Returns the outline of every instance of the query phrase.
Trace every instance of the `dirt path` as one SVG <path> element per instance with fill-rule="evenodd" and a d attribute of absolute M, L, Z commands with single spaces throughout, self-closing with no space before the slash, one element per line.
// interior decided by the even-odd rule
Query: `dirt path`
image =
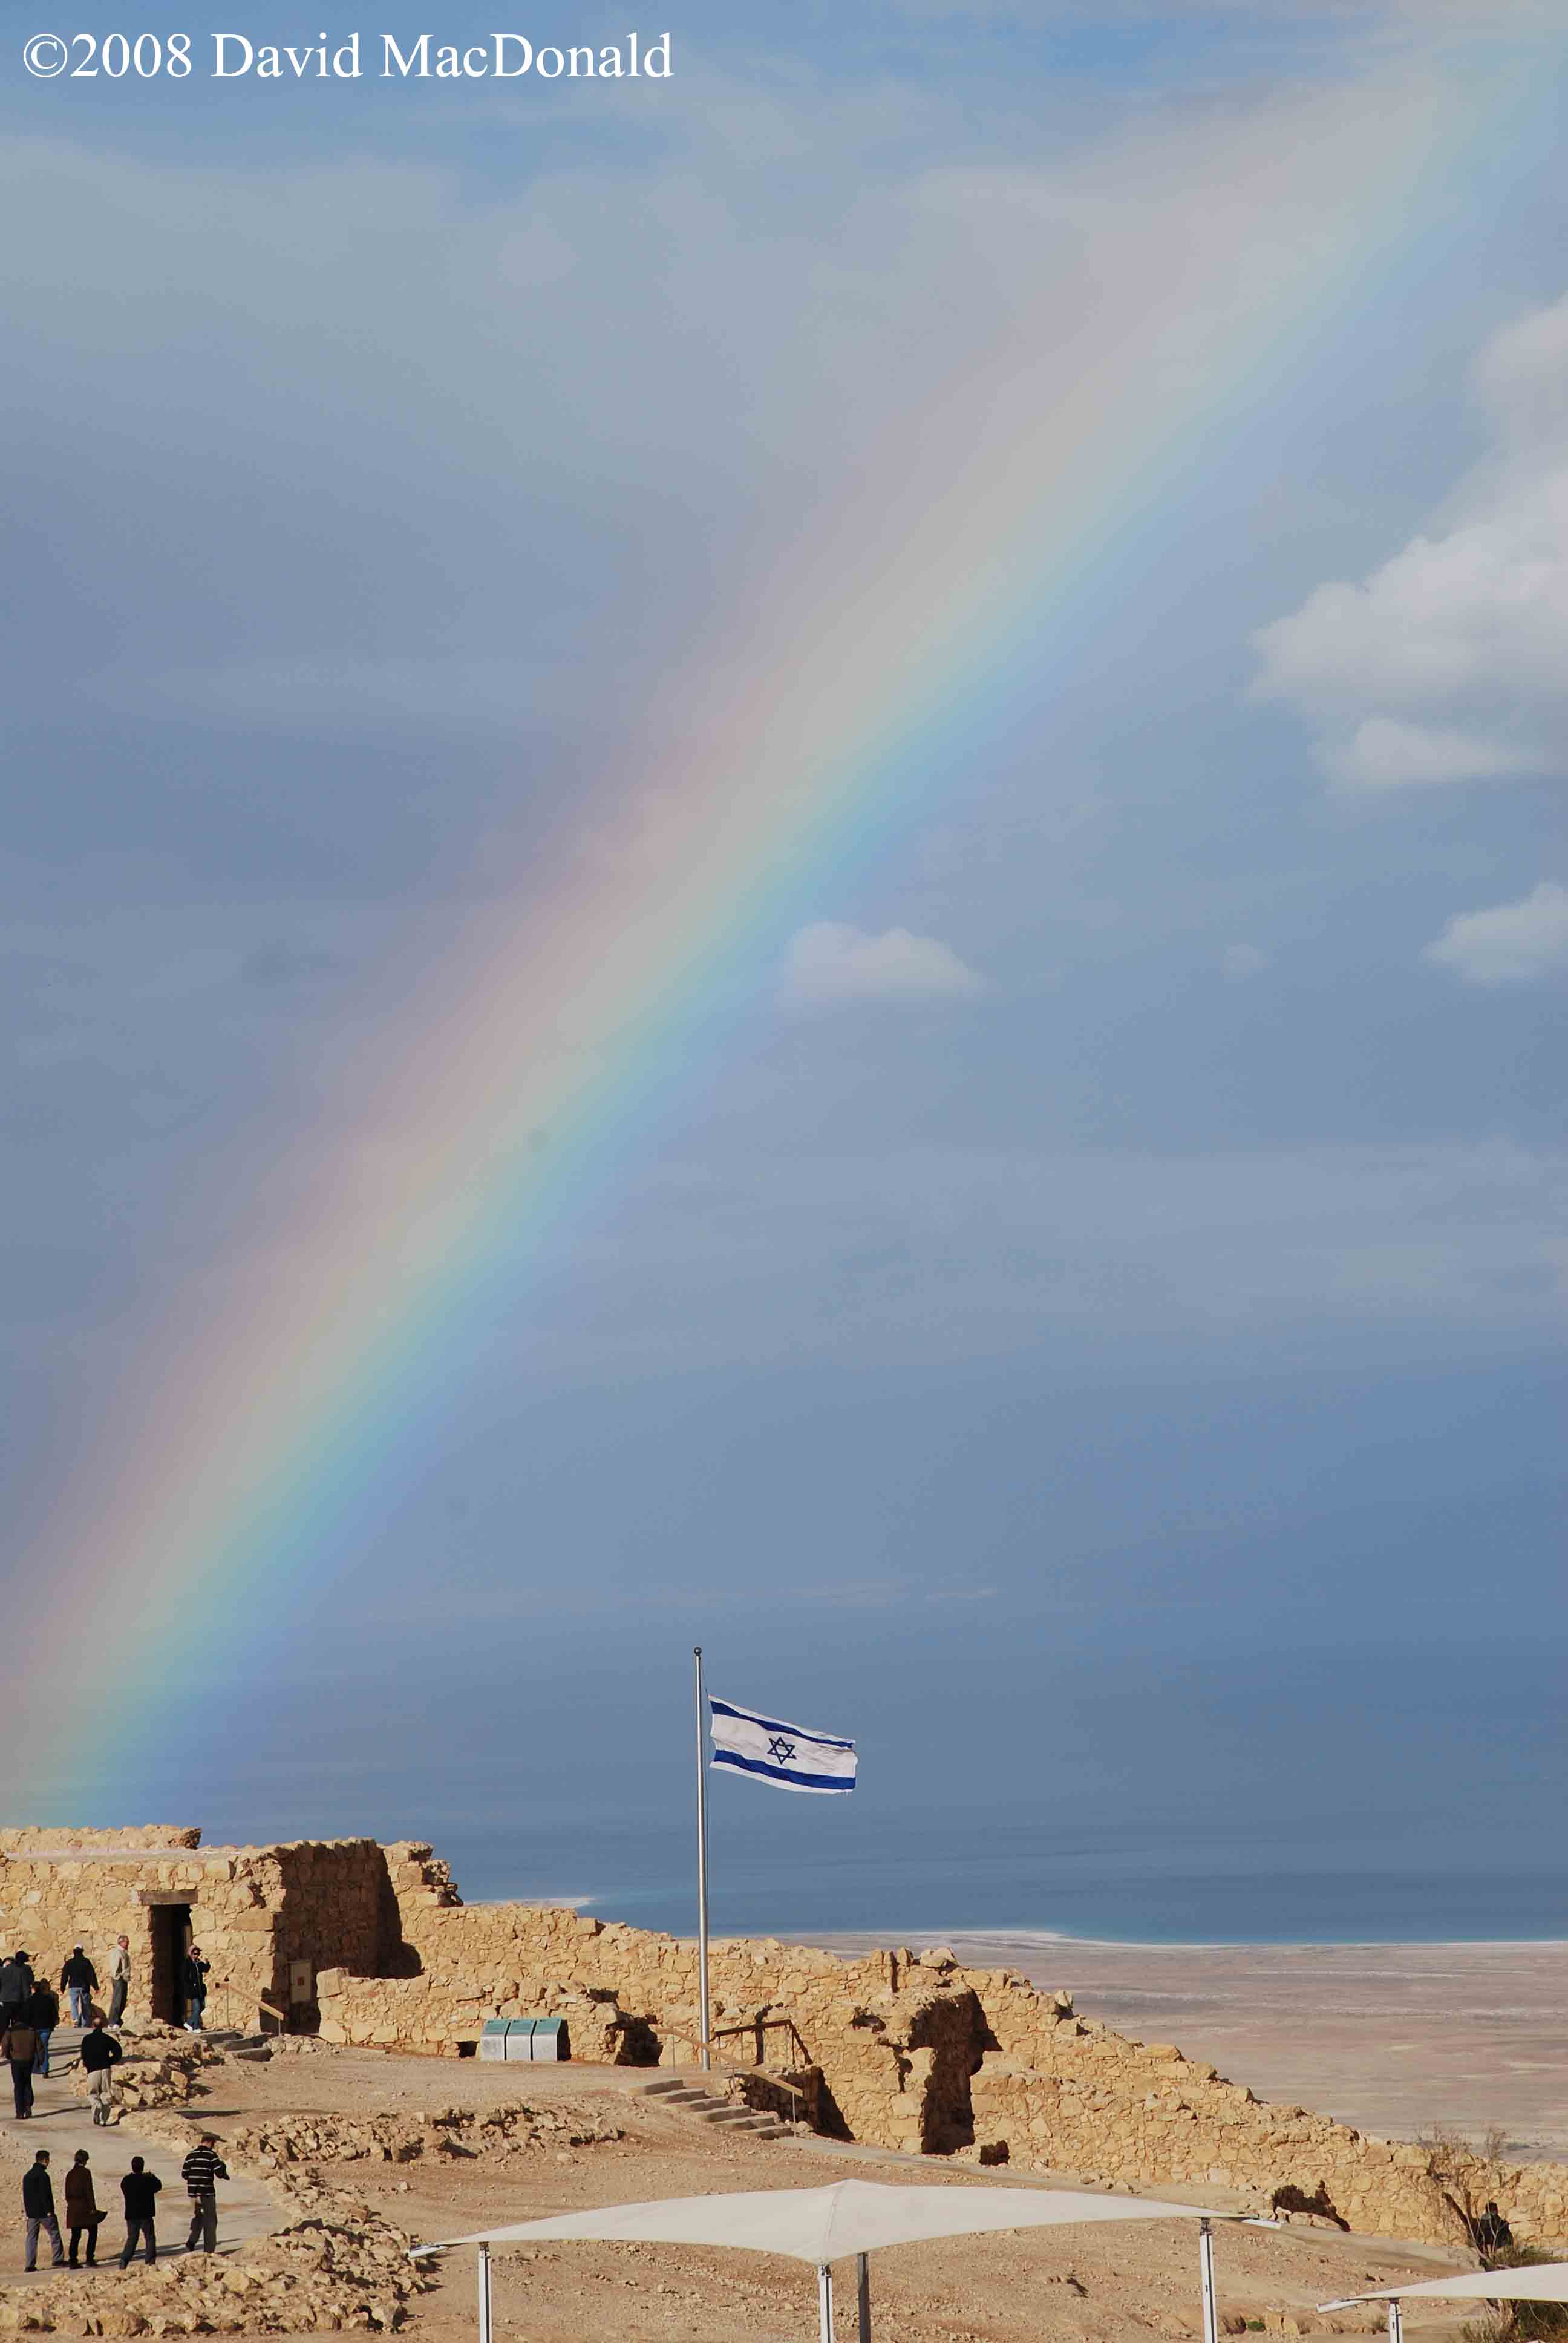
<path fill-rule="evenodd" d="M 51 2077 L 35 2079 L 35 2114 L 25 2121 L 8 2114 L 0 2122 L 0 2155 L 15 2214 L 5 2278 L 24 2282 L 21 2174 L 40 2148 L 47 2148 L 57 2212 L 64 2234 L 65 2177 L 80 2147 L 88 2150 L 97 2204 L 106 2216 L 98 2229 L 99 2263 L 116 2258 L 126 2239 L 119 2180 L 129 2171 L 131 2157 L 139 2153 L 163 2183 L 157 2227 L 159 2256 L 184 2252 L 188 2223 L 188 2197 L 178 2174 L 185 2148 L 136 2127 L 136 2119 L 119 2117 L 108 2127 L 93 2126 L 90 2107 L 75 2090 L 76 2036 L 68 2029 L 59 2029 L 51 2043 Z M 260 2182 L 237 2177 L 218 2187 L 219 2249 L 274 2232 L 289 2217 Z M 187 2116 L 163 2110 L 151 2120 L 161 2129 L 175 2121 L 190 2129 L 192 2143 L 210 2118 L 217 2130 L 226 2096 L 222 2084 L 232 2069 L 221 2066 L 211 2070 L 216 2087 Z M 40 2279 L 51 2275 L 45 2240 L 41 2240 Z"/>

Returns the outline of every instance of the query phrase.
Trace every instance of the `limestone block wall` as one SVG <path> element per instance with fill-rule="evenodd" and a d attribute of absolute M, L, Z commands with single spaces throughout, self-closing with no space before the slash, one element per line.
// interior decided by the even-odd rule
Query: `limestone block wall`
<path fill-rule="evenodd" d="M 849 1960 L 774 1939 L 714 1946 L 710 1986 L 721 2054 L 742 2065 L 820 2069 L 822 2127 L 888 2147 L 951 2154 L 1190 2195 L 1219 2188 L 1253 2197 L 1263 2210 L 1276 2187 L 1324 2188 L 1336 2211 L 1360 2231 L 1463 2243 L 1426 2147 L 1373 2138 L 1302 2109 L 1268 2104 L 1170 2046 L 1137 2044 L 1075 2016 L 1069 1995 L 1042 1992 L 1009 1971 L 964 1970 L 947 1952 L 886 1952 Z M 698 1996 L 695 1947 L 689 1943 L 550 1907 L 457 1905 L 447 1879 L 431 1882 L 406 1850 L 391 1870 L 398 1896 L 404 1960 L 415 1972 L 391 1984 L 337 1972 L 322 1981 L 323 2030 L 330 2038 L 448 2050 L 476 2036 L 485 2015 L 548 2012 L 575 1996 L 608 1996 L 623 2022 L 643 2021 L 645 2055 L 681 2066 L 695 2063 Z M 1494 2165 L 1484 2182 L 1522 2239 L 1552 2247 L 1568 2241 L 1568 2167 Z M 629 2056 L 624 2031 L 610 2032 L 611 2056 Z"/>
<path fill-rule="evenodd" d="M 345 1968 L 373 1976 L 394 1965 L 401 1939 L 401 1920 L 384 1849 L 373 1839 L 292 1842 L 267 1853 L 266 1906 L 276 1914 L 272 1933 L 273 1999 L 288 2011 L 294 2026 L 315 2031 L 320 2016 L 316 1981 L 320 1971 Z M 295 1963 L 307 1967 L 312 1989 L 303 1999 L 292 1996 L 291 1975 Z"/>
<path fill-rule="evenodd" d="M 427 1882 L 406 1891 L 399 1863 L 388 1863 L 399 1899 L 405 1957 L 418 1964 L 417 1975 L 375 1980 L 336 1970 L 319 1980 L 323 2035 L 334 2041 L 449 2052 L 477 2036 L 485 2016 L 546 2014 L 598 1999 L 610 2011 L 616 2059 L 695 2065 L 699 1999 L 695 1946 L 680 1940 L 548 1907 L 447 1904 Z M 968 2081 L 983 2045 L 983 2018 L 973 1994 L 906 1956 L 877 1954 L 856 1962 L 774 1941 L 721 1943 L 712 1947 L 710 1998 L 722 2054 L 738 2066 L 762 2063 L 779 2070 L 819 2068 L 822 2122 L 830 2131 L 913 2150 L 954 2148 L 969 2139 Z M 570 2023 L 575 2056 L 588 2056 L 577 2021 Z"/>
<path fill-rule="evenodd" d="M 115 1939 L 122 1932 L 130 1938 L 134 1977 L 131 2016 L 150 2015 L 149 1992 L 166 1955 L 155 1927 L 158 1905 L 188 1904 L 195 1935 L 213 1962 L 213 1977 L 232 1984 L 242 2000 L 271 1992 L 271 1928 L 249 1928 L 244 1916 L 258 1906 L 261 1894 L 232 1851 L 206 1852 L 191 1847 L 176 1854 L 150 1855 L 106 1851 L 85 1854 L 7 1854 L 0 1861 L 0 1940 L 6 1949 L 26 1948 L 38 1974 L 55 1981 L 66 1955 L 79 1942 L 92 1959 L 106 1991 Z"/>
<path fill-rule="evenodd" d="M 1086 2180 L 1167 2186 L 1201 2199 L 1206 2187 L 1257 2193 L 1261 2200 L 1282 2187 L 1297 2187 L 1311 2197 L 1322 2187 L 1334 2211 L 1357 2231 L 1464 2245 L 1463 2223 L 1444 2199 L 1438 2157 L 1419 2144 L 1381 2139 L 1301 2108 L 1267 2103 L 1168 2046 L 1143 2046 L 1070 2019 L 1056 2026 L 1040 2070 L 989 2053 L 970 2085 L 975 2141 L 981 2160 L 1074 2172 Z M 1483 2196 L 1493 2196 L 1522 2241 L 1553 2247 L 1568 2237 L 1568 2167 L 1499 2165 L 1485 2167 Z"/>
<path fill-rule="evenodd" d="M 78 1826 L 0 1826 L 0 1854 L 29 1854 L 41 1852 L 71 1853 L 96 1850 L 130 1850 L 194 1848 L 200 1844 L 200 1826 L 148 1825 L 116 1828 L 88 1828 Z"/>
<path fill-rule="evenodd" d="M 382 1851 L 374 1840 L 289 1843 L 274 1848 L 201 1848 L 194 1830 L 181 1842 L 165 1831 L 14 1833 L 0 1856 L 0 1949 L 25 1948 L 38 1974 L 53 1982 L 75 1943 L 83 1944 L 102 1979 L 104 2005 L 115 1941 L 121 1932 L 129 1936 L 134 1982 L 127 2010 L 133 2020 L 154 2015 L 154 1992 L 167 1985 L 172 1944 L 157 1922 L 160 1907 L 188 1905 L 192 1935 L 210 1962 L 211 2022 L 269 2031 L 277 2022 L 262 2008 L 266 2003 L 299 2026 L 313 2027 L 318 2013 L 313 1997 L 291 2003 L 291 1962 L 307 1962 L 313 1980 L 319 1966 L 347 1962 L 374 1973 L 400 1942 L 400 1923 Z"/>

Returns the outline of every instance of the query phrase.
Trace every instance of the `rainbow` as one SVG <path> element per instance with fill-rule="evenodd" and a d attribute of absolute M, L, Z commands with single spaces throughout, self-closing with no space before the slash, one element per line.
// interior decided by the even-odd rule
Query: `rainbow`
<path fill-rule="evenodd" d="M 547 1237 L 602 1205 L 652 1128 L 754 1004 L 793 928 L 821 912 L 825 890 L 967 775 L 1030 662 L 1063 657 L 1161 531 L 1179 528 L 1189 481 L 1342 315 L 1421 258 L 1469 172 L 1491 169 L 1530 105 L 1509 73 L 1466 82 L 1382 65 L 1349 90 L 1314 92 L 1229 155 L 1230 181 L 1183 242 L 1151 217 L 1110 228 L 1103 300 L 1063 357 L 1045 319 L 1028 318 L 917 413 L 893 418 L 876 470 L 802 533 L 749 608 L 698 643 L 649 734 L 669 740 L 626 783 L 602 826 L 473 925 L 423 987 L 334 1123 L 258 1195 L 253 1241 L 191 1282 L 123 1384 L 31 1567 L 47 1573 L 57 1616 L 90 1603 L 113 1667 L 57 1684 L 28 1768 L 40 1799 L 62 1813 L 106 1760 L 132 1770 L 159 1694 L 256 1615 L 262 1590 L 331 1577 L 334 1554 L 368 1521 L 387 1462 L 447 1405 L 446 1373 L 477 1310 L 522 1288 Z"/>

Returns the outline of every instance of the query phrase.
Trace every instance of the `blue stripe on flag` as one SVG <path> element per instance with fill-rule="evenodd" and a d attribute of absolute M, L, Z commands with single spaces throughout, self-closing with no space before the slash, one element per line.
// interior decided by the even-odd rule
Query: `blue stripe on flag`
<path fill-rule="evenodd" d="M 781 1722 L 742 1710 L 710 1694 L 709 1704 L 712 1713 L 728 1715 L 752 1724 L 771 1734 L 796 1735 L 824 1746 L 852 1751 L 856 1745 L 850 1740 L 841 1739 L 794 1725 Z"/>
<path fill-rule="evenodd" d="M 855 1787 L 854 1780 L 840 1776 L 809 1774 L 749 1758 L 729 1750 L 719 1749 L 714 1753 L 711 1761 L 713 1766 L 731 1766 L 786 1787 L 822 1792 L 849 1794 Z"/>

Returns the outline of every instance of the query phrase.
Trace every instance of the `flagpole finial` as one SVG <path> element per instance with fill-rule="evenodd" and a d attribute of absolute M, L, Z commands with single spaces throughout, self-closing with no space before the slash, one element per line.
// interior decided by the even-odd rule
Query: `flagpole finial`
<path fill-rule="evenodd" d="M 693 1646 L 693 1656 L 699 1658 L 702 1656 L 702 1648 L 699 1644 Z"/>

